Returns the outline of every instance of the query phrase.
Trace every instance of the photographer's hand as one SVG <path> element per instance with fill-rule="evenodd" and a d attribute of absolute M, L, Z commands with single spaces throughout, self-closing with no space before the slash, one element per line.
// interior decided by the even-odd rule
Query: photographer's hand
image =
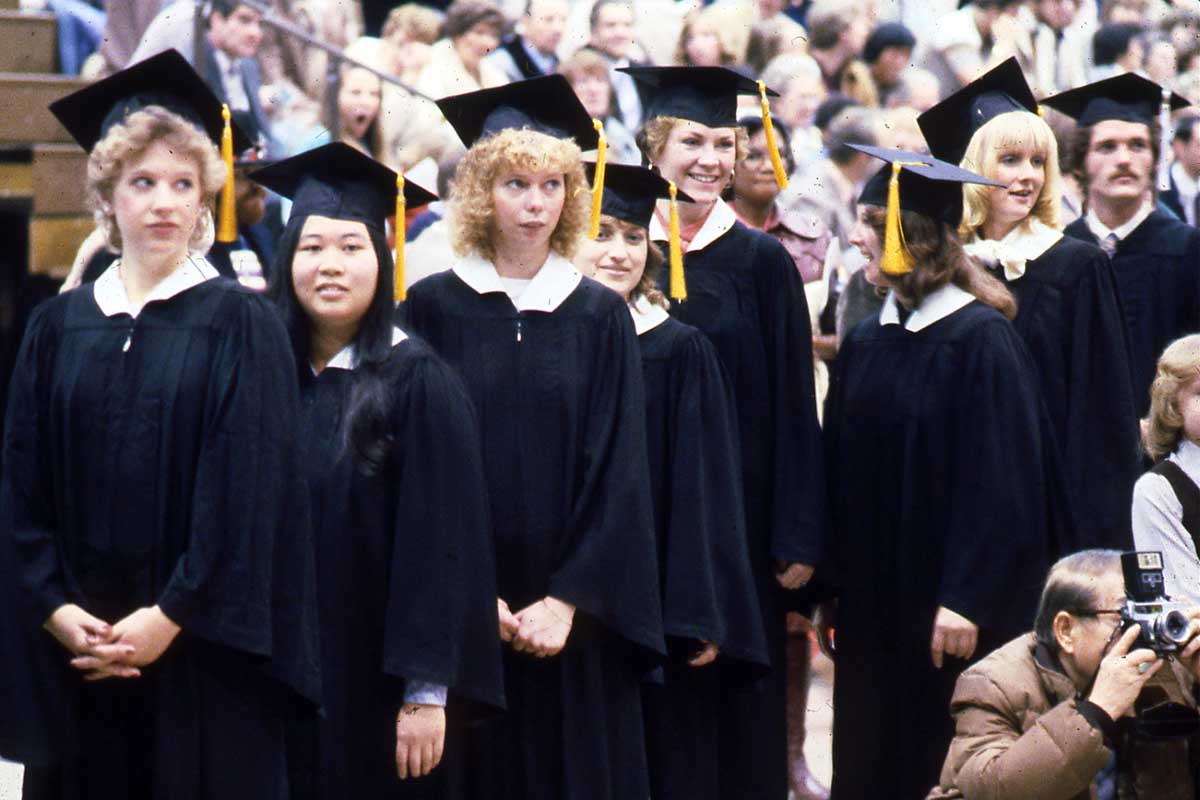
<path fill-rule="evenodd" d="M 968 660 L 976 648 L 978 636 L 978 626 L 968 619 L 946 607 L 939 607 L 935 618 L 931 640 L 931 658 L 935 668 L 941 669 L 944 655 L 953 656 Z"/>
<path fill-rule="evenodd" d="M 1145 648 L 1129 651 L 1138 636 L 1140 628 L 1134 624 L 1122 634 L 1112 646 L 1101 662 L 1088 700 L 1105 711 L 1115 721 L 1130 711 L 1143 686 L 1162 666 L 1163 662 L 1152 650 Z"/>
<path fill-rule="evenodd" d="M 1194 607 L 1187 612 L 1191 621 L 1188 636 L 1188 642 L 1178 657 L 1180 661 L 1192 674 L 1196 679 L 1200 681 L 1200 634 L 1200 608 Z"/>

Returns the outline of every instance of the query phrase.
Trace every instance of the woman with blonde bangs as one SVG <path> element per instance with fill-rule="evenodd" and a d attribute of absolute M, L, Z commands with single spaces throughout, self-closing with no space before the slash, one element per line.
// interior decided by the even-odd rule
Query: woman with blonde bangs
<path fill-rule="evenodd" d="M 1062 185 L 1056 138 L 1040 115 L 1018 67 L 1010 60 L 922 115 L 920 123 L 935 154 L 1002 183 L 1003 187 L 971 186 L 964 189 L 964 209 L 960 232 L 966 249 L 1009 288 L 1017 302 L 1016 328 L 1032 354 L 1060 451 L 1062 475 L 1075 517 L 1078 538 L 1059 541 L 1059 555 L 1091 547 L 1129 548 L 1128 495 L 1138 474 L 1136 408 L 1129 371 L 1113 367 L 1126 362 L 1128 341 L 1112 267 L 1101 249 L 1062 234 L 1060 218 Z M 971 110 L 970 124 L 961 124 L 963 110 Z"/>
<path fill-rule="evenodd" d="M 313 711 L 320 698 L 313 612 L 315 602 L 306 497 L 294 468 L 298 397 L 286 333 L 265 299 L 223 278 L 201 255 L 214 235 L 209 207 L 225 176 L 214 140 L 222 135 L 221 106 L 179 54 L 171 50 L 56 102 L 51 110 L 89 153 L 88 192 L 102 230 L 120 258 L 93 283 L 62 293 L 34 311 L 11 382 L 0 489 L 0 591 L 19 594 L 0 598 L 0 646 L 11 660 L 0 698 L 0 754 L 26 764 L 24 798 L 280 798 L 289 793 L 284 731 L 286 720 Z"/>
<path fill-rule="evenodd" d="M 404 308 L 408 326 L 461 373 L 478 415 L 496 561 L 499 631 L 504 646 L 506 716 L 471 729 L 459 754 L 447 751 L 447 765 L 468 796 L 517 800 L 618 799 L 649 796 L 639 681 L 665 650 L 646 450 L 643 385 L 636 333 L 626 305 L 617 295 L 575 270 L 571 263 L 588 222 L 588 194 L 579 147 L 596 147 L 594 127 L 563 76 L 553 75 L 438 101 L 468 150 L 459 165 L 448 206 L 452 243 L 459 258 L 448 270 L 423 279 L 411 288 Z"/>

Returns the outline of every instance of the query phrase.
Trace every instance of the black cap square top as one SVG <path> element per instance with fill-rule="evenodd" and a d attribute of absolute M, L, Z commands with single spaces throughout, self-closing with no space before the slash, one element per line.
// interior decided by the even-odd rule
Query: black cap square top
<path fill-rule="evenodd" d="M 606 164 L 601 213 L 635 225 L 648 228 L 658 199 L 669 199 L 669 183 L 656 172 L 642 167 L 617 164 Z M 584 162 L 589 181 L 595 181 L 595 163 Z M 684 202 L 693 202 L 692 198 L 681 191 L 677 191 L 676 200 Z"/>
<path fill-rule="evenodd" d="M 665 116 L 689 120 L 711 127 L 732 127 L 737 125 L 737 99 L 739 95 L 759 95 L 757 82 L 731 69 L 723 67 L 629 67 L 618 70 L 627 73 L 641 85 L 647 98 L 646 119 Z M 767 97 L 779 97 L 778 93 L 768 89 Z"/>
<path fill-rule="evenodd" d="M 1038 104 L 1016 59 L 1010 58 L 918 116 L 918 124 L 934 156 L 955 164 L 960 163 L 974 134 L 989 121 L 1002 114 L 1014 111 L 1038 112 Z"/>
<path fill-rule="evenodd" d="M 908 151 L 854 144 L 848 144 L 854 149 L 885 161 L 887 165 L 867 181 L 858 200 L 860 204 L 877 206 L 886 208 L 889 184 L 895 162 L 901 164 L 899 179 L 899 209 L 913 212 L 957 226 L 962 217 L 962 183 L 972 183 L 994 186 L 1004 185 L 929 155 Z"/>
<path fill-rule="evenodd" d="M 573 139 L 582 150 L 596 149 L 599 138 L 591 118 L 564 76 L 555 74 L 439 99 L 437 104 L 466 147 L 470 147 L 482 138 L 506 129 L 530 129 L 556 138 Z"/>
<path fill-rule="evenodd" d="M 249 173 L 249 178 L 293 201 L 292 218 L 315 215 L 342 220 L 358 221 L 383 231 L 386 218 L 395 213 L 398 173 L 342 142 L 334 142 L 299 154 Z M 405 202 L 410 207 L 424 205 L 437 199 L 436 195 L 406 178 L 404 186 Z"/>
<path fill-rule="evenodd" d="M 109 130 L 134 112 L 156 104 L 177 114 L 208 135 L 216 145 L 220 146 L 224 125 L 221 102 L 181 54 L 174 50 L 168 50 L 149 58 L 51 103 L 49 109 L 77 142 L 89 153 Z M 236 123 L 232 123 L 235 153 L 243 152 L 252 145 L 251 140 Z"/>
<path fill-rule="evenodd" d="M 1115 120 L 1150 124 L 1158 115 L 1162 101 L 1163 87 L 1156 83 L 1133 73 L 1127 73 L 1063 92 L 1042 101 L 1044 105 L 1051 107 L 1075 119 L 1078 125 L 1086 127 L 1108 120 Z M 1171 111 L 1190 105 L 1189 101 L 1172 91 L 1168 96 Z"/>

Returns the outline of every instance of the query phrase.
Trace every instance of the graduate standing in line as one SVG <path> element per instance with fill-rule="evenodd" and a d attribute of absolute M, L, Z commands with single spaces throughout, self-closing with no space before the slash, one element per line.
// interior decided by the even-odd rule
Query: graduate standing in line
<path fill-rule="evenodd" d="M 1011 58 L 917 118 L 933 155 L 1005 184 L 1001 188 L 968 183 L 964 190 L 964 217 L 959 229 L 967 251 L 1004 283 L 1018 303 L 1013 323 L 1037 365 L 1039 382 L 1052 422 L 1076 522 L 1075 536 L 1061 530 L 1055 556 L 1095 547 L 1127 549 L 1131 546 L 1129 497 L 1140 469 L 1135 401 L 1128 371 L 1113 367 L 1128 363 L 1128 336 L 1112 266 L 1099 247 L 1063 235 L 1060 228 L 1061 180 L 1055 135 L 1037 113 L 1037 104 L 1015 59 Z"/>
<path fill-rule="evenodd" d="M 662 177 L 695 200 L 678 208 L 683 253 L 680 267 L 660 279 L 671 300 L 671 315 L 703 332 L 711 340 L 732 383 L 740 438 L 747 539 L 773 671 L 755 684 L 724 692 L 719 711 L 721 797 L 783 800 L 788 792 L 784 652 L 786 608 L 804 599 L 782 593 L 805 585 L 817 560 L 826 510 L 819 427 L 816 418 L 811 331 L 802 280 L 789 254 L 775 238 L 744 226 L 720 196 L 729 184 L 737 155 L 745 155 L 747 136 L 736 124 L 737 95 L 759 92 L 754 83 L 725 68 L 628 68 L 648 96 L 646 121 L 638 138 L 644 154 Z M 671 225 L 669 204 L 661 201 L 649 226 L 652 241 L 667 241 Z"/>
<path fill-rule="evenodd" d="M 456 726 L 447 733 L 447 714 L 462 720 L 474 706 L 502 707 L 503 692 L 495 597 L 495 579 L 478 434 L 471 403 L 457 374 L 428 348 L 393 326 L 393 260 L 385 236 L 385 218 L 397 210 L 397 174 L 345 144 L 334 142 L 255 172 L 254 179 L 293 202 L 271 291 L 291 335 L 301 387 L 303 456 L 300 465 L 309 487 L 316 547 L 324 705 L 321 717 L 296 728 L 302 756 L 296 791 L 318 800 L 346 797 L 444 797 L 440 780 L 423 780 L 440 762 L 446 738 L 461 734 Z M 410 180 L 402 187 L 406 204 L 419 207 L 437 198 Z"/>
<path fill-rule="evenodd" d="M 713 346 L 700 331 L 670 317 L 656 279 L 665 259 L 647 233 L 657 200 L 669 197 L 669 185 L 658 175 L 641 167 L 606 165 L 597 237 L 582 244 L 575 265 L 626 299 L 638 335 L 646 390 L 646 427 L 663 599 L 664 628 L 669 654 L 663 684 L 648 683 L 643 690 L 652 796 L 657 800 L 718 798 L 720 752 L 718 706 L 724 687 L 759 679 L 768 667 L 765 640 L 747 546 L 732 389 Z"/>
<path fill-rule="evenodd" d="M 478 413 L 496 554 L 500 631 L 504 642 L 507 715 L 472 732 L 462 764 L 469 797 L 521 800 L 625 800 L 649 795 L 639 683 L 665 652 L 645 435 L 645 401 L 636 333 L 625 303 L 610 290 L 582 276 L 570 263 L 587 223 L 587 188 L 579 147 L 596 147 L 593 125 L 563 77 L 551 76 L 439 100 L 439 105 L 469 150 L 459 165 L 448 209 L 458 262 L 410 288 L 405 310 L 410 332 L 423 338 L 461 373 Z"/>
<path fill-rule="evenodd" d="M 285 723 L 299 713 L 314 713 L 320 692 L 313 555 L 303 478 L 296 472 L 298 397 L 287 334 L 267 300 L 220 277 L 202 256 L 214 229 L 209 207 L 227 172 L 212 140 L 222 137 L 221 106 L 178 53 L 171 50 L 68 96 L 51 109 L 89 154 L 87 189 L 109 241 L 122 255 L 97 281 L 60 295 L 39 306 L 30 321 L 10 389 L 0 492 L 0 586 L 23 593 L 0 604 L 0 629 L 7 670 L 0 720 L 0 753 L 26 764 L 24 797 L 211 800 L 287 798 Z"/>

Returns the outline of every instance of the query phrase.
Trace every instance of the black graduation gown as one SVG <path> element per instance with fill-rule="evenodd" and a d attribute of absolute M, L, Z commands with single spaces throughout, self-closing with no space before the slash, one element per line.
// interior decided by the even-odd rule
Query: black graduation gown
<path fill-rule="evenodd" d="M 787 774 L 784 655 L 786 607 L 803 598 L 803 593 L 784 593 L 775 581 L 772 559 L 815 564 L 820 560 L 820 533 L 826 519 L 820 433 L 816 415 L 810 322 L 802 283 L 792 260 L 777 239 L 738 223 L 703 249 L 688 252 L 683 258 L 688 296 L 685 302 L 672 301 L 671 315 L 701 330 L 712 342 L 733 385 L 740 440 L 748 542 L 773 669 L 764 679 L 723 698 L 719 730 L 722 750 L 721 779 L 722 797 L 782 800 L 787 794 Z M 662 289 L 667 290 L 669 278 L 663 270 Z"/>
<path fill-rule="evenodd" d="M 1180 337 L 1200 331 L 1200 231 L 1156 209 L 1127 237 L 1119 243 L 1112 262 L 1129 332 L 1129 353 L 1136 412 L 1140 418 L 1149 412 L 1149 391 L 1156 369 L 1158 359 L 1168 344 Z M 1099 244 L 1082 217 L 1066 227 L 1065 234 L 1089 243 Z"/>
<path fill-rule="evenodd" d="M 6 711 L 0 718 L 4 755 L 27 763 L 26 797 L 286 798 L 285 718 L 314 705 L 320 698 L 314 570 L 306 496 L 296 466 L 297 387 L 288 337 L 267 301 L 223 279 L 214 279 L 145 306 L 138 317 L 102 314 L 90 285 L 46 301 L 31 318 L 12 383 L 3 453 L 1 585 L 26 589 L 0 610 L 8 676 L 0 690 Z M 39 626 L 52 610 L 69 601 L 112 623 L 140 607 L 158 604 L 183 630 L 167 651 L 136 680 L 108 680 L 89 685 L 65 666 L 70 656 Z"/>
<path fill-rule="evenodd" d="M 507 715 L 483 724 L 470 737 L 462 765 L 470 797 L 522 800 L 620 800 L 648 795 L 639 680 L 664 648 L 644 431 L 645 404 L 636 338 L 627 307 L 616 294 L 586 277 L 553 312 L 518 311 L 504 292 L 477 293 L 451 270 L 425 278 L 408 290 L 406 329 L 420 336 L 461 373 L 478 413 L 495 546 L 499 594 L 515 613 L 549 594 L 578 607 L 566 646 L 557 657 L 538 659 L 504 648 Z"/>
<path fill-rule="evenodd" d="M 1027 262 L 1025 275 L 1009 282 L 1000 270 L 994 270 L 1017 300 L 1017 315 L 1013 323 L 1032 356 L 1058 445 L 1064 480 L 1075 516 L 1075 537 L 1060 531 L 1056 556 L 1096 547 L 1127 549 L 1132 548 L 1130 507 L 1133 485 L 1141 471 L 1134 397 L 1128 371 L 1115 367 L 1128 363 L 1128 337 L 1112 267 L 1102 250 L 1065 236 L 1037 258 Z"/>
<path fill-rule="evenodd" d="M 711 343 L 696 329 L 670 318 L 639 335 L 647 400 L 647 438 L 663 599 L 664 630 L 670 655 L 662 685 L 647 683 L 644 698 L 652 793 L 655 800 L 718 798 L 718 767 L 722 758 L 718 741 L 718 702 L 726 687 L 763 676 L 768 666 L 766 646 L 745 536 L 736 424 L 732 403 L 732 389 Z M 721 656 L 710 666 L 695 668 L 685 664 L 704 640 L 718 643 Z"/>
<path fill-rule="evenodd" d="M 825 426 L 833 524 L 828 548 L 839 591 L 837 616 L 833 794 L 840 800 L 921 799 L 936 782 L 954 729 L 948 710 L 954 683 L 966 662 L 948 657 L 940 671 L 931 666 L 930 643 L 936 608 L 945 605 L 981 627 L 977 658 L 1030 627 L 1041 585 L 1049 564 L 1051 531 L 1065 512 L 1053 489 L 1055 446 L 1041 399 L 1036 370 L 1022 341 L 1002 314 L 974 300 L 969 305 L 915 333 L 872 317 L 856 326 L 841 348 Z"/>

